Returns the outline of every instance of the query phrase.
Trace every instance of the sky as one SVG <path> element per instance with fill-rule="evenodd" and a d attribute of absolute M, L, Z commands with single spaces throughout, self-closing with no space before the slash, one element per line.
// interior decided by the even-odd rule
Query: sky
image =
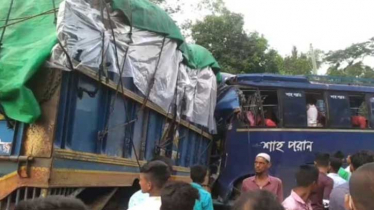
<path fill-rule="evenodd" d="M 374 11 L 374 0 L 274 0 L 225 0 L 227 7 L 232 11 L 244 14 L 245 20 L 245 29 L 249 31 L 256 31 L 263 35 L 268 39 L 270 46 L 277 50 L 281 55 L 286 55 L 291 53 L 292 46 L 296 46 L 301 51 L 305 52 L 309 50 L 310 43 L 315 48 L 325 51 L 343 49 L 354 43 L 365 41 L 374 36 Z"/>
<path fill-rule="evenodd" d="M 231 11 L 244 14 L 245 23 L 245 30 L 248 32 L 256 31 L 265 36 L 269 42 L 270 47 L 277 50 L 283 56 L 291 54 L 292 47 L 296 46 L 300 52 L 308 52 L 312 43 L 314 49 L 319 49 L 325 52 L 332 50 L 344 49 L 352 44 L 365 41 L 374 36 L 374 0 L 224 0 L 227 6 Z M 193 10 L 186 9 L 180 16 L 181 19 L 189 18 L 202 19 L 202 15 Z M 185 3 L 187 8 L 199 1 L 197 0 L 179 0 Z M 367 58 L 364 62 L 371 66 L 374 66 L 374 58 Z M 324 69 L 320 73 L 324 74 Z"/>

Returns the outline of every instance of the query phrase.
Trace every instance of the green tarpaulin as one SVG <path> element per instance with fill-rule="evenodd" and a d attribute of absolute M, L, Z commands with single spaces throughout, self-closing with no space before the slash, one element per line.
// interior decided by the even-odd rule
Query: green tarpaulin
<path fill-rule="evenodd" d="M 14 23 L 16 24 L 6 27 L 5 35 L 2 42 L 2 46 L 0 50 L 0 102 L 9 118 L 26 123 L 33 123 L 40 115 L 41 111 L 38 103 L 31 90 L 24 86 L 27 82 L 43 64 L 50 54 L 52 47 L 57 43 L 56 31 L 54 23 L 53 5 L 51 1 L 30 0 L 22 1 L 14 0 L 8 25 Z M 0 6 L 0 34 L 3 31 L 11 0 L 2 0 Z M 46 12 L 51 11 L 50 13 L 31 18 L 31 17 Z M 22 20 L 27 17 L 31 19 L 18 23 L 15 23 Z M 60 1 L 55 0 L 57 7 Z"/>
<path fill-rule="evenodd" d="M 199 45 L 193 44 L 186 44 L 187 53 L 185 50 L 183 53 L 188 55 L 185 57 L 188 57 L 187 65 L 191 68 L 200 70 L 205 68 L 209 66 L 217 73 L 220 69 L 220 67 L 218 63 L 209 50 Z"/>
<path fill-rule="evenodd" d="M 131 24 L 135 27 L 141 29 L 150 31 L 166 35 L 169 38 L 177 40 L 181 43 L 184 42 L 184 38 L 181 33 L 179 28 L 166 12 L 156 5 L 151 2 L 147 0 L 114 0 L 112 5 L 113 9 L 118 9 L 122 11 L 126 16 Z"/>

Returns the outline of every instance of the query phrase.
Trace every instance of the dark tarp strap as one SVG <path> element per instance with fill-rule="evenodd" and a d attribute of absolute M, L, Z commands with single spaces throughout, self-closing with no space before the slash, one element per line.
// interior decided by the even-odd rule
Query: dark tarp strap
<path fill-rule="evenodd" d="M 15 0 L 11 0 L 10 5 L 7 16 L 4 26 L 0 39 L 0 51 L 2 47 L 2 42 L 4 37 L 8 22 L 9 22 L 9 20 L 12 9 L 14 1 Z"/>
<path fill-rule="evenodd" d="M 161 58 L 165 43 L 166 39 L 166 36 L 164 36 L 162 43 L 161 49 L 159 54 L 157 63 L 149 85 L 147 90 L 147 94 L 145 98 L 144 99 L 141 109 L 142 111 L 145 107 L 147 102 L 148 102 L 150 94 L 154 84 L 156 75 L 159 68 L 159 65 Z"/>

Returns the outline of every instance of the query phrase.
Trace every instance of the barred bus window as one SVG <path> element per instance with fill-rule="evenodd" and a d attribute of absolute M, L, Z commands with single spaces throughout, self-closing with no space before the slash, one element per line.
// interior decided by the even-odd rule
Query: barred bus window
<path fill-rule="evenodd" d="M 308 127 L 325 127 L 326 125 L 326 105 L 324 97 L 322 92 L 306 92 L 305 95 L 306 95 L 307 107 L 307 117 Z M 313 109 L 317 112 L 313 112 L 313 110 L 309 110 L 309 109 Z M 310 116 L 310 115 L 314 115 L 315 116 Z"/>
<path fill-rule="evenodd" d="M 369 109 L 368 114 L 368 116 L 370 112 L 370 127 L 373 128 L 374 128 L 374 97 L 370 96 L 368 98 L 369 107 L 370 111 Z"/>
<path fill-rule="evenodd" d="M 247 128 L 256 127 L 262 127 L 273 128 L 278 127 L 279 121 L 279 114 L 278 105 L 277 90 L 266 90 L 246 89 L 242 89 L 241 106 L 241 111 L 238 116 L 241 123 L 241 127 L 249 127 Z"/>
<path fill-rule="evenodd" d="M 351 113 L 351 119 L 352 127 L 354 128 L 367 129 L 368 127 L 368 123 L 369 115 L 368 111 L 367 106 L 364 95 L 350 95 L 349 97 Z"/>

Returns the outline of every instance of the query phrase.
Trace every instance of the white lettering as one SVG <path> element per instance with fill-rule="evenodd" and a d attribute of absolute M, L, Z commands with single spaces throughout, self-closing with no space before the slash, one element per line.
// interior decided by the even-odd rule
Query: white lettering
<path fill-rule="evenodd" d="M 289 92 L 285 93 L 286 96 L 291 97 L 302 97 L 302 94 L 300 93 L 294 93 Z"/>
<path fill-rule="evenodd" d="M 263 144 L 263 149 L 268 149 L 270 153 L 271 152 L 276 151 L 285 152 L 282 149 L 285 143 L 285 142 L 272 141 L 270 142 L 261 142 L 262 146 Z"/>
<path fill-rule="evenodd" d="M 289 141 L 288 144 L 288 148 L 293 150 L 295 152 L 300 152 L 307 151 L 312 152 L 313 148 L 312 149 L 313 143 L 313 142 L 305 140 L 303 141 Z"/>
<path fill-rule="evenodd" d="M 302 152 L 307 151 L 312 152 L 313 150 L 313 143 L 315 142 L 305 140 L 303 141 L 289 141 L 288 144 L 288 149 L 289 149 L 294 152 Z M 262 148 L 267 150 L 270 152 L 278 151 L 284 153 L 284 149 L 283 148 L 286 142 L 282 141 L 270 141 L 268 142 L 261 142 Z"/>
<path fill-rule="evenodd" d="M 12 144 L 11 143 L 3 142 L 2 141 L 0 138 L 0 153 L 2 153 L 9 154 L 11 149 Z"/>
<path fill-rule="evenodd" d="M 337 99 L 341 100 L 345 99 L 345 96 L 341 95 L 331 95 L 329 96 L 333 99 Z"/>

